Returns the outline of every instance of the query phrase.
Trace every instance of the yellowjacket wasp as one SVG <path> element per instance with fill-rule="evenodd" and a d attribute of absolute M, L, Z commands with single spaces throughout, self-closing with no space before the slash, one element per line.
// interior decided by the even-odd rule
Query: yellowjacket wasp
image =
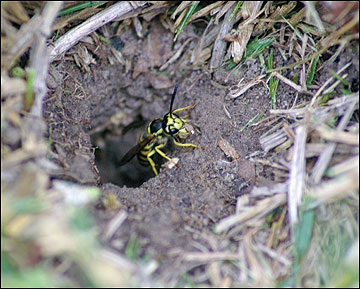
<path fill-rule="evenodd" d="M 141 165 L 142 164 L 146 166 L 150 164 L 155 174 L 158 175 L 155 163 L 151 157 L 156 153 L 169 161 L 173 160 L 165 154 L 162 150 L 171 138 L 176 145 L 184 147 L 197 147 L 199 146 L 191 143 L 182 143 L 179 141 L 179 137 L 184 138 L 193 133 L 191 130 L 192 126 L 185 123 L 189 120 L 182 118 L 175 114 L 176 113 L 193 108 L 195 106 L 196 102 L 189 106 L 172 111 L 173 104 L 177 90 L 178 85 L 176 84 L 171 100 L 170 111 L 161 118 L 156 118 L 149 123 L 147 127 L 147 131 L 141 134 L 136 145 L 128 151 L 120 161 L 119 166 L 123 165 L 130 161 L 136 154 Z"/>

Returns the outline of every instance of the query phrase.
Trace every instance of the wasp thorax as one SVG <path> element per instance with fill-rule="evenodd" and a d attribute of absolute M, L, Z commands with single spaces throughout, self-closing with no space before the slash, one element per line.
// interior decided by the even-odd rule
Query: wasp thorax
<path fill-rule="evenodd" d="M 158 118 L 152 121 L 151 122 L 148 127 L 148 134 L 161 134 L 162 126 L 162 119 L 160 118 Z"/>
<path fill-rule="evenodd" d="M 173 136 L 177 135 L 182 128 L 184 123 L 184 122 L 180 117 L 175 114 L 171 113 L 169 113 L 164 116 L 162 124 L 162 128 L 165 134 Z"/>

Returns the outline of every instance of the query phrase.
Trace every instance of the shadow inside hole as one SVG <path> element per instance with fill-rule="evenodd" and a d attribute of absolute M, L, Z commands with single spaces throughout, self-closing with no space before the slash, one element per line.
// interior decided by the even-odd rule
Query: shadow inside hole
<path fill-rule="evenodd" d="M 97 148 L 95 151 L 95 161 L 97 168 L 98 168 L 102 183 L 106 183 L 110 182 L 119 186 L 138 187 L 151 178 L 155 176 L 155 174 L 150 164 L 147 167 L 140 164 L 136 154 L 129 162 L 122 166 L 118 165 L 125 154 L 132 148 L 137 145 L 139 136 L 146 129 L 148 121 L 144 121 L 142 118 L 138 118 L 127 127 L 123 128 L 120 135 L 114 135 L 111 131 L 107 130 L 91 136 L 91 141 Z M 161 171 L 161 167 L 167 160 L 158 154 L 156 153 L 150 158 L 155 162 L 158 173 Z M 174 143 L 170 137 L 166 143 L 162 151 L 170 156 L 173 154 L 175 147 Z"/>
<path fill-rule="evenodd" d="M 130 132 L 123 136 L 111 136 L 105 133 L 94 135 L 92 137 L 92 143 L 99 147 L 95 150 L 95 162 L 100 174 L 102 184 L 110 182 L 119 186 L 138 187 L 151 178 L 155 176 L 155 175 L 151 167 L 142 166 L 138 161 L 136 156 L 128 163 L 122 166 L 118 165 L 121 159 L 137 142 L 138 132 Z M 97 144 L 101 142 L 101 146 Z"/>

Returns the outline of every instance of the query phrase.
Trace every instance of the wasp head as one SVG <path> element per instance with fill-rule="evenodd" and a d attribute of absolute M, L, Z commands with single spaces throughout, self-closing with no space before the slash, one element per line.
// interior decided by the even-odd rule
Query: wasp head
<path fill-rule="evenodd" d="M 180 132 L 182 131 L 184 123 L 185 123 L 183 119 L 177 115 L 173 113 L 167 113 L 163 118 L 162 124 L 162 128 L 165 134 L 171 136 L 175 136 Z"/>

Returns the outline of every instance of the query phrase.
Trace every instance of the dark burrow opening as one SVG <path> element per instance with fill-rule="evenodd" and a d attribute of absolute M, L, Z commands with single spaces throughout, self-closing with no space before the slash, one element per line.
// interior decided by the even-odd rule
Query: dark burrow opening
<path fill-rule="evenodd" d="M 110 182 L 119 186 L 138 187 L 151 178 L 155 176 L 155 174 L 150 165 L 142 165 L 139 161 L 137 155 L 133 153 L 133 158 L 124 165 L 119 165 L 124 155 L 138 145 L 139 136 L 146 130 L 148 125 L 151 120 L 145 120 L 140 116 L 127 127 L 112 131 L 107 129 L 101 132 L 91 135 L 91 141 L 95 148 L 95 162 L 100 174 L 102 184 Z M 156 165 L 157 172 L 161 172 L 167 160 L 156 153 L 151 158 Z M 169 138 L 165 147 L 161 150 L 170 157 L 173 157 L 175 146 L 171 138 Z"/>
<path fill-rule="evenodd" d="M 91 135 L 91 142 L 96 146 L 95 155 L 95 162 L 100 174 L 102 184 L 110 182 L 119 186 L 138 187 L 146 181 L 155 176 L 155 175 L 150 166 L 147 167 L 140 164 L 136 156 L 130 161 L 123 166 L 119 166 L 120 161 L 125 154 L 133 147 L 137 144 L 138 138 L 141 133 L 146 127 L 146 123 L 140 128 L 132 128 L 124 134 L 118 134 L 111 131 L 107 130 Z"/>
<path fill-rule="evenodd" d="M 145 166 L 140 163 L 135 152 L 132 159 L 124 165 L 120 165 L 123 156 L 136 146 L 138 145 L 140 135 L 147 131 L 148 126 L 151 121 L 157 118 L 162 118 L 167 113 L 166 108 L 170 107 L 170 102 L 171 96 L 167 93 L 163 93 L 163 98 L 154 98 L 151 104 L 147 103 L 145 100 L 141 100 L 141 106 L 148 115 L 143 116 L 142 109 L 136 108 L 127 113 L 131 116 L 125 127 L 121 124 L 117 125 L 110 119 L 103 117 L 96 127 L 104 128 L 95 132 L 89 131 L 93 147 L 95 147 L 95 162 L 101 178 L 101 183 L 111 183 L 119 186 L 138 187 L 151 178 L 156 175 L 150 165 Z M 156 153 L 150 158 L 156 163 L 156 168 L 159 173 L 164 169 L 167 169 L 169 162 L 161 156 Z M 176 156 L 177 147 L 173 142 L 171 137 L 169 137 L 165 146 L 162 150 L 166 155 L 172 158 Z M 187 112 L 180 112 L 180 116 L 187 119 L 190 113 L 188 110 Z M 178 101 L 175 100 L 175 104 L 174 109 L 179 109 Z M 187 142 L 181 137 L 178 141 L 183 143 Z M 196 126 L 189 125 L 196 131 Z M 120 113 L 123 108 L 119 108 Z"/>

